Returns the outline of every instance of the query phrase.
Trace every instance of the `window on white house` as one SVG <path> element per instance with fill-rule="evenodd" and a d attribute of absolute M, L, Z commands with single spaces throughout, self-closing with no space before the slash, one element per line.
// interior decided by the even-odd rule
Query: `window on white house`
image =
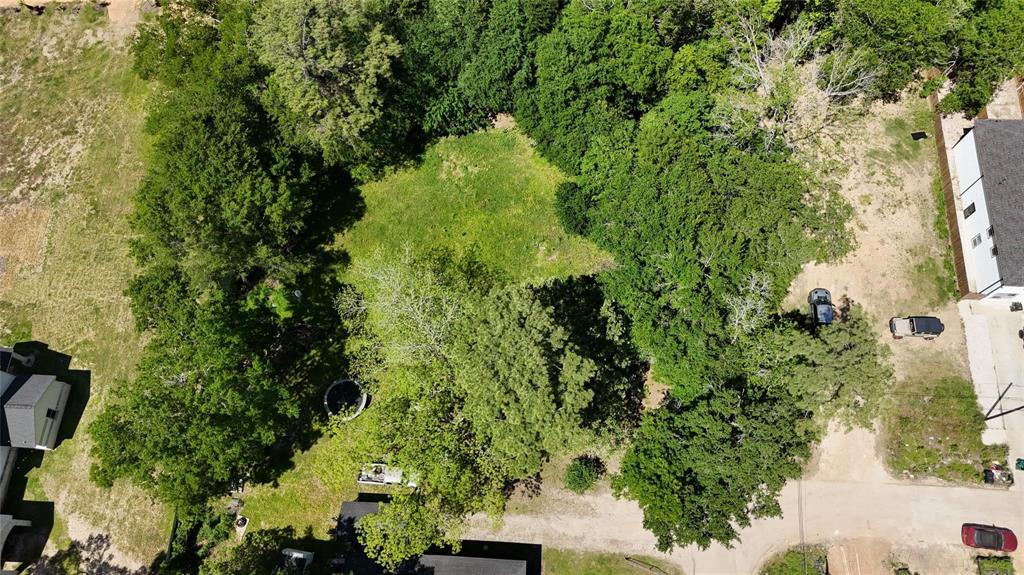
<path fill-rule="evenodd" d="M 992 246 L 990 250 L 992 256 L 995 257 L 996 257 L 998 252 L 996 246 Z"/>
<path fill-rule="evenodd" d="M 974 213 L 975 213 L 976 209 L 975 203 L 971 203 L 971 204 L 967 206 L 964 210 L 964 218 L 968 218 L 969 217 Z"/>
<path fill-rule="evenodd" d="M 994 227 L 992 226 L 990 226 L 987 231 L 988 238 L 989 237 L 993 237 L 994 235 Z"/>
<path fill-rule="evenodd" d="M 50 419 L 56 419 L 57 415 L 57 411 L 53 409 L 47 409 L 46 413 L 46 417 Z"/>
<path fill-rule="evenodd" d="M 972 243 L 972 247 L 976 247 L 980 245 L 982 242 L 982 238 L 981 234 L 978 234 L 972 238 L 971 243 Z"/>

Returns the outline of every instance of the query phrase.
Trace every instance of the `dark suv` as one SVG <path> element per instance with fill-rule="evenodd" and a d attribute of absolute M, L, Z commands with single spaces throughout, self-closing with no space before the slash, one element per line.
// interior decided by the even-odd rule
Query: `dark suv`
<path fill-rule="evenodd" d="M 894 317 L 890 319 L 889 326 L 894 339 L 901 339 L 905 337 L 921 337 L 927 340 L 932 340 L 939 336 L 944 330 L 944 326 L 938 318 L 927 316 L 911 316 L 909 317 Z"/>
<path fill-rule="evenodd" d="M 826 289 L 822 288 L 815 288 L 808 294 L 808 300 L 810 317 L 813 323 L 817 325 L 828 325 L 832 323 L 834 319 L 834 306 L 833 306 L 830 292 Z"/>

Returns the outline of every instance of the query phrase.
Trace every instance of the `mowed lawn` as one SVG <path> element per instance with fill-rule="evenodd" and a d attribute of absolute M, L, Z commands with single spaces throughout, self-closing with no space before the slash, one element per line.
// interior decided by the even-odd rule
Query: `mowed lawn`
<path fill-rule="evenodd" d="M 546 575 L 648 575 L 653 574 L 682 575 L 681 571 L 662 560 L 644 556 L 634 556 L 629 559 L 621 554 L 584 552 L 551 548 L 543 548 L 543 570 Z"/>
<path fill-rule="evenodd" d="M 58 546 L 94 533 L 108 533 L 117 550 L 135 561 L 148 563 L 165 547 L 171 513 L 126 481 L 109 490 L 97 488 L 88 479 L 90 441 L 86 428 L 108 400 L 112 386 L 131 379 L 144 342 L 136 332 L 125 290 L 134 269 L 128 250 L 130 199 L 144 172 L 143 104 L 149 89 L 131 72 L 131 59 L 123 42 L 105 25 L 105 18 L 85 3 L 78 14 L 50 10 L 38 17 L 27 11 L 0 14 L 0 226 L 1 256 L 7 262 L 0 278 L 0 343 L 9 344 L 34 339 L 71 358 L 71 369 L 89 371 L 89 393 L 76 385 L 72 399 L 89 399 L 74 436 L 43 457 L 41 466 L 28 471 L 26 499 L 54 502 L 54 526 L 49 539 Z"/>
<path fill-rule="evenodd" d="M 399 171 L 361 188 L 367 212 L 342 238 L 342 246 L 354 260 L 379 254 L 387 259 L 408 248 L 416 253 L 439 247 L 448 248 L 459 254 L 472 253 L 483 262 L 503 271 L 511 281 L 539 280 L 589 273 L 611 265 L 611 257 L 580 237 L 567 234 L 560 226 L 554 208 L 555 188 L 566 178 L 561 172 L 534 152 L 525 136 L 515 129 L 485 131 L 458 138 L 445 138 L 429 148 L 419 166 Z"/>

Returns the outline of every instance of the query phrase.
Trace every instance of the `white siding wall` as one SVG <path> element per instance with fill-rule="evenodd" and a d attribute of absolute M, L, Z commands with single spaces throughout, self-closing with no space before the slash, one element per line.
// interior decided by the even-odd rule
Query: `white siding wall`
<path fill-rule="evenodd" d="M 43 395 L 34 407 L 35 429 L 37 434 L 36 441 L 37 447 L 51 447 L 46 445 L 51 434 L 56 431 L 52 429 L 55 420 L 46 418 L 46 413 L 48 409 L 54 409 L 63 410 L 63 406 L 59 405 L 64 385 L 58 381 L 52 381 Z"/>
<path fill-rule="evenodd" d="M 1000 274 L 996 259 L 991 252 L 995 240 L 987 232 L 991 225 L 984 192 L 974 141 L 974 133 L 970 132 L 954 147 L 961 211 L 957 216 L 965 262 L 969 289 L 973 292 L 987 294 L 992 293 L 1000 288 Z M 965 218 L 964 213 L 973 203 L 975 212 Z M 973 242 L 980 236 L 980 242 L 976 247 Z"/>

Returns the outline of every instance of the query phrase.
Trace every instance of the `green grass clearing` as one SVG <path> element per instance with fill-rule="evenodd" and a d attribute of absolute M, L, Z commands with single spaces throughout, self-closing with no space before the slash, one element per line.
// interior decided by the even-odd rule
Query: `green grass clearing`
<path fill-rule="evenodd" d="M 934 128 L 932 114 L 927 105 L 926 100 L 920 98 L 909 105 L 904 115 L 887 120 L 884 127 L 885 143 L 884 147 L 869 151 L 867 156 L 884 164 L 904 161 L 909 162 L 919 159 L 926 150 L 934 150 L 933 136 L 932 132 Z M 911 137 L 911 132 L 922 131 L 928 133 L 928 138 L 914 141 Z"/>
<path fill-rule="evenodd" d="M 142 106 L 148 90 L 131 72 L 129 53 L 114 40 L 112 32 L 84 6 L 80 14 L 53 10 L 40 17 L 27 12 L 0 14 L 0 66 L 8 79 L 0 82 L 0 170 L 0 201 L 45 216 L 37 238 L 27 239 L 24 264 L 0 292 L 0 342 L 11 343 L 32 337 L 73 358 L 71 368 L 90 371 L 90 401 L 74 436 L 43 457 L 41 467 L 29 471 L 27 496 L 55 502 L 56 518 L 50 541 L 59 546 L 97 531 L 110 534 L 115 547 L 138 561 L 150 561 L 165 545 L 171 514 L 135 487 L 122 482 L 110 490 L 101 490 L 88 481 L 88 424 L 100 410 L 114 384 L 131 378 L 144 341 L 135 330 L 124 288 L 134 268 L 127 249 L 129 200 L 143 174 Z"/>
<path fill-rule="evenodd" d="M 938 307 L 946 303 L 954 301 L 960 296 L 956 281 L 956 272 L 953 260 L 953 248 L 950 242 L 950 232 L 947 219 L 944 193 L 941 178 L 937 174 L 930 186 L 934 211 L 933 228 L 937 237 L 941 255 L 937 257 L 931 257 L 919 263 L 915 270 L 920 285 L 929 285 L 934 287 L 933 307 Z"/>
<path fill-rule="evenodd" d="M 1015 572 L 1012 559 L 1008 557 L 998 556 L 980 556 L 976 558 L 979 575 L 1014 575 Z"/>
<path fill-rule="evenodd" d="M 512 280 L 537 280 L 583 274 L 611 265 L 611 257 L 580 237 L 568 235 L 562 230 L 554 209 L 554 194 L 557 184 L 566 177 L 535 153 L 524 135 L 517 131 L 490 130 L 462 137 L 444 139 L 428 149 L 421 165 L 413 169 L 405 169 L 362 187 L 367 213 L 343 237 L 341 243 L 354 260 L 371 256 L 379 250 L 387 256 L 408 248 L 416 252 L 442 247 L 461 253 L 472 252 L 483 262 L 503 271 Z"/>
<path fill-rule="evenodd" d="M 816 545 L 794 547 L 769 559 L 761 568 L 760 575 L 815 575 L 819 573 L 817 565 L 825 565 L 827 561 L 827 551 L 825 547 Z"/>
<path fill-rule="evenodd" d="M 655 568 L 653 569 L 645 568 L 626 560 L 626 556 L 618 554 L 606 553 L 591 553 L 551 548 L 543 548 L 543 574 L 548 575 L 645 575 L 658 574 L 683 575 L 682 571 L 663 560 L 644 556 L 630 556 L 635 561 Z"/>
<path fill-rule="evenodd" d="M 258 485 L 247 488 L 241 498 L 246 502 L 242 513 L 249 517 L 251 522 L 250 529 L 260 529 L 293 526 L 298 534 L 308 533 L 319 539 L 329 539 L 328 530 L 334 527 L 342 502 L 353 500 L 358 492 L 354 475 L 350 481 L 340 485 L 323 479 L 323 470 L 331 465 L 324 465 L 322 459 L 332 454 L 327 441 L 322 441 L 306 452 L 297 454 L 293 461 L 294 467 L 280 476 L 276 485 Z"/>
<path fill-rule="evenodd" d="M 429 148 L 420 166 L 399 171 L 363 187 L 366 210 L 363 218 L 341 237 L 340 244 L 355 262 L 380 252 L 386 257 L 407 249 L 419 252 L 441 247 L 460 253 L 471 251 L 484 262 L 502 271 L 510 281 L 540 280 L 589 273 L 610 265 L 611 257 L 580 237 L 570 236 L 563 231 L 554 210 L 554 189 L 565 177 L 533 151 L 524 135 L 517 131 L 490 130 L 458 138 L 447 138 Z M 342 501 L 351 499 L 358 493 L 353 480 L 336 486 L 323 479 L 339 472 L 322 458 L 330 451 L 330 439 L 324 438 L 308 452 L 295 457 L 295 467 L 280 478 L 277 486 L 254 486 L 243 497 L 246 501 L 245 513 L 251 517 L 255 527 L 293 526 L 300 534 L 311 528 L 314 537 L 324 537 Z"/>
<path fill-rule="evenodd" d="M 983 469 L 994 460 L 1005 466 L 1008 452 L 1005 445 L 986 446 L 980 439 L 985 425 L 972 384 L 963 378 L 946 376 L 939 378 L 923 378 L 901 382 L 884 417 L 887 463 L 895 474 L 918 477 L 935 477 L 948 481 L 978 483 L 983 481 Z"/>

